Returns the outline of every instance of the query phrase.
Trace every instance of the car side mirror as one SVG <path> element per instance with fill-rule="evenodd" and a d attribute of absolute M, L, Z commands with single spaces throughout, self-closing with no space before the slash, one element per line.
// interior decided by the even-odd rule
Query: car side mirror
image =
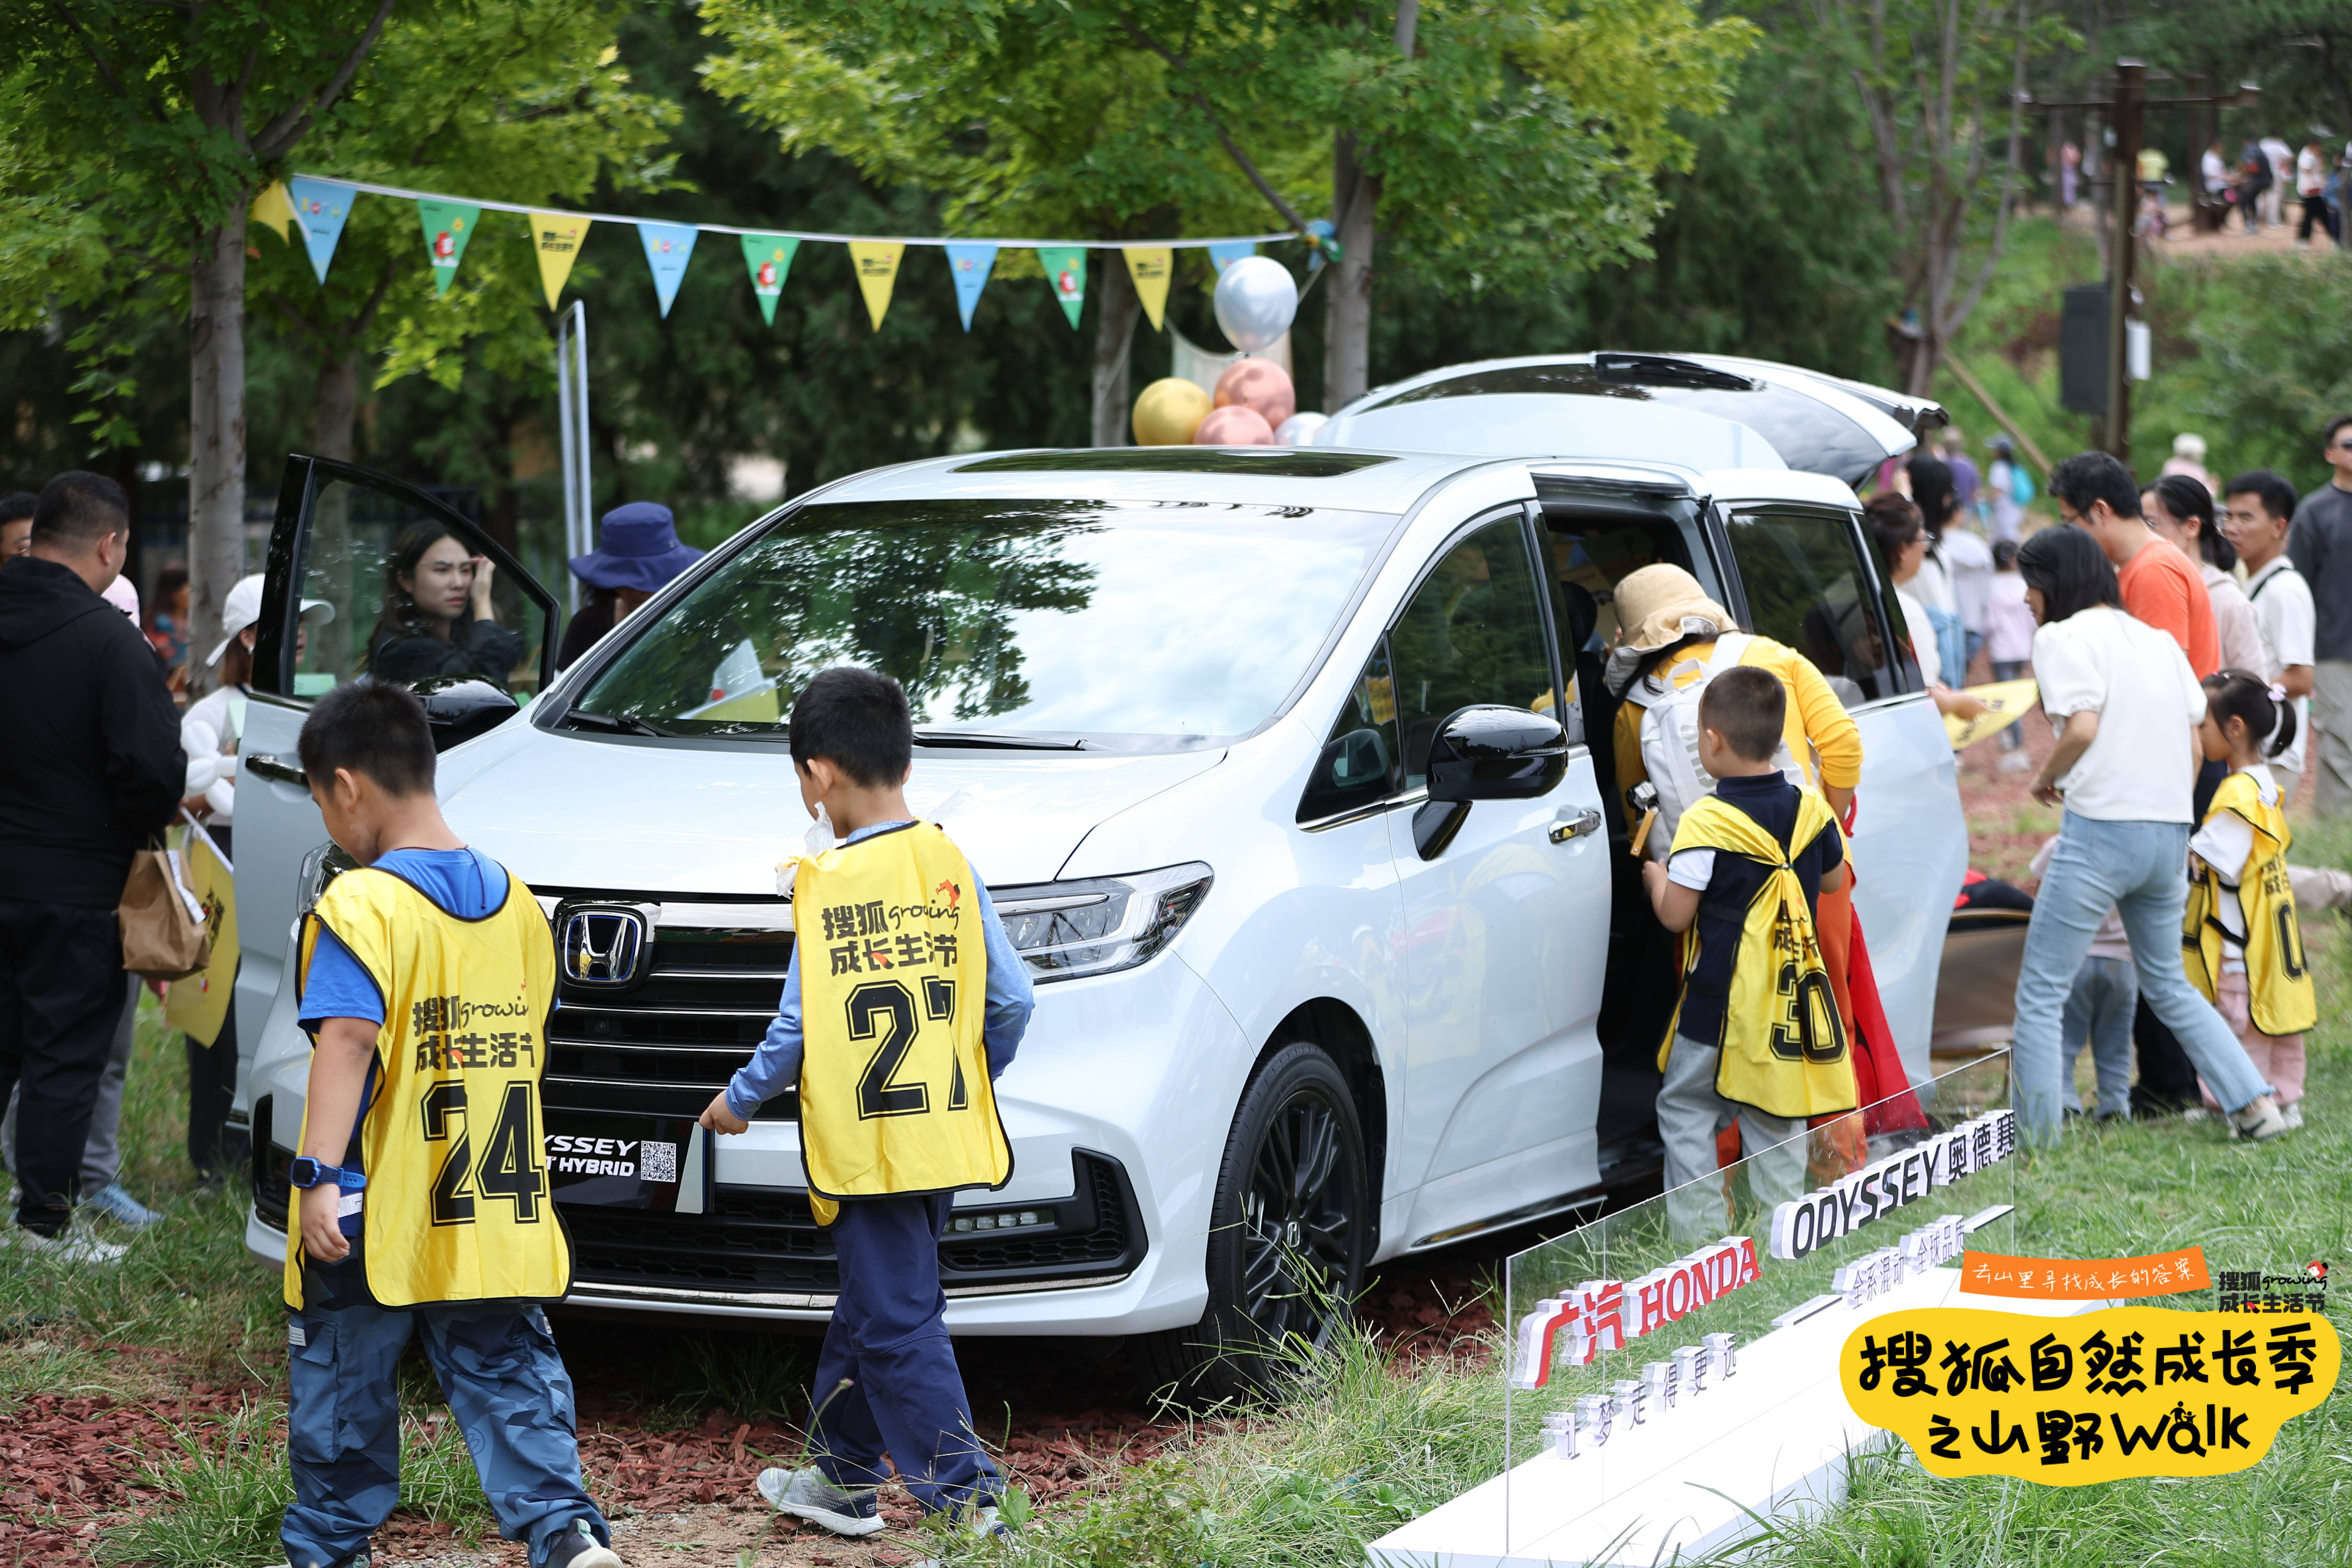
<path fill-rule="evenodd" d="M 487 680 L 469 676 L 436 678 L 409 684 L 424 706 L 436 752 L 443 752 L 489 731 L 520 710 L 513 696 Z"/>
<path fill-rule="evenodd" d="M 1307 822 L 1378 801 L 1390 788 L 1391 761 L 1385 739 L 1379 730 L 1364 727 L 1328 741 L 1318 756 L 1298 807 L 1297 821 Z"/>
<path fill-rule="evenodd" d="M 1566 774 L 1570 744 L 1564 727 L 1551 715 L 1497 705 L 1475 705 L 1458 709 L 1445 718 L 1432 739 L 1427 766 L 1427 795 L 1430 801 L 1448 803 L 1540 797 L 1558 786 Z"/>

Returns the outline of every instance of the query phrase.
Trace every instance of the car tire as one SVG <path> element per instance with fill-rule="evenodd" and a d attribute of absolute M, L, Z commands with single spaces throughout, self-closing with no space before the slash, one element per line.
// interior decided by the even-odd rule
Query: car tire
<path fill-rule="evenodd" d="M 1280 1046 L 1246 1088 L 1234 1121 L 1213 1195 L 1205 1264 L 1210 1306 L 1198 1324 L 1139 1337 L 1134 1345 L 1139 1369 L 1152 1385 L 1189 1404 L 1256 1400 L 1282 1393 L 1337 1335 L 1348 1332 L 1354 1300 L 1360 1288 L 1377 1215 L 1360 1120 L 1347 1079 L 1319 1046 L 1303 1041 Z"/>

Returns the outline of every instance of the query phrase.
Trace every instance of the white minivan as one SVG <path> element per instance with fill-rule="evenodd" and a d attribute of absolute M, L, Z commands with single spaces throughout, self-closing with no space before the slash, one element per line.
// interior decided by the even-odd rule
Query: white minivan
<path fill-rule="evenodd" d="M 1748 626 L 1808 653 L 1851 706 L 1867 747 L 1855 855 L 1874 963 L 1906 1067 L 1923 1078 L 1938 952 L 1967 844 L 1951 753 L 1859 513 L 1853 485 L 1943 417 L 1934 407 L 1782 367 L 1709 358 L 1601 354 L 1460 366 L 1375 392 L 1333 418 L 1326 447 L 1014 452 L 952 457 L 857 475 L 802 496 L 746 528 L 556 675 L 557 601 L 478 528 L 415 488 L 339 462 L 290 458 L 273 537 L 237 805 L 240 1038 L 254 1054 L 239 1096 L 257 1154 L 248 1247 L 280 1258 L 308 1058 L 289 967 L 297 917 L 338 868 L 296 762 L 296 733 L 318 694 L 397 660 L 434 714 L 447 819 L 531 886 L 555 930 L 562 984 L 546 1035 L 541 1168 L 576 1256 L 573 1309 L 821 1323 L 834 1299 L 831 1243 L 810 1216 L 792 1097 L 771 1101 L 742 1137 L 708 1136 L 694 1118 L 763 1035 L 795 935 L 775 867 L 806 832 L 784 726 L 799 686 L 834 663 L 868 664 L 906 685 L 919 729 L 910 800 L 965 850 L 1039 983 L 1034 1023 L 998 1092 L 1016 1164 L 1003 1190 L 961 1194 L 940 1252 L 954 1332 L 1128 1337 L 1150 1372 L 1234 1385 L 1254 1374 L 1253 1345 L 1321 1333 L 1372 1262 L 1594 1204 L 1606 1188 L 1655 1178 L 1654 1055 L 1672 995 L 1671 960 L 1641 900 L 1609 743 L 1613 705 L 1599 677 L 1615 580 L 1657 560 L 1684 564 Z M 492 627 L 418 617 L 401 563 L 446 534 L 495 563 Z M 332 603 L 332 621 L 298 620 L 302 600 Z"/>

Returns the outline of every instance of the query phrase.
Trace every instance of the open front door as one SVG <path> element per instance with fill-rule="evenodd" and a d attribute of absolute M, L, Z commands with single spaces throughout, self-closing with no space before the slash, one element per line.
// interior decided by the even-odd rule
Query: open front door
<path fill-rule="evenodd" d="M 297 455 L 289 458 L 270 543 L 249 700 L 240 738 L 234 858 L 243 956 L 236 990 L 240 1052 L 250 1061 L 286 972 L 303 858 L 327 838 L 299 765 L 297 740 L 311 704 L 335 686 L 365 676 L 430 689 L 462 682 L 483 682 L 525 703 L 551 679 L 558 627 L 554 599 L 497 542 L 446 504 L 403 482 L 343 463 Z"/>

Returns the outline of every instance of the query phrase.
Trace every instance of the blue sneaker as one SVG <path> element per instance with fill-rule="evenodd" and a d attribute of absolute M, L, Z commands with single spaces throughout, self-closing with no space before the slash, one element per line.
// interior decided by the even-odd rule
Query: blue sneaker
<path fill-rule="evenodd" d="M 161 1221 L 163 1215 L 138 1202 L 118 1183 L 111 1183 L 85 1199 L 84 1205 L 99 1215 L 131 1228 L 143 1228 Z"/>

